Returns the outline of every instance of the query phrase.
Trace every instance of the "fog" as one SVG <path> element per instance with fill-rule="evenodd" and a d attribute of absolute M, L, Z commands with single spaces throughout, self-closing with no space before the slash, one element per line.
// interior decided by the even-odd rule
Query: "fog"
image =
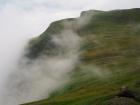
<path fill-rule="evenodd" d="M 65 30 L 63 30 L 60 34 L 56 35 L 52 35 L 52 39 L 51 41 L 59 47 L 60 52 L 52 57 L 45 55 L 43 55 L 37 59 L 33 61 L 25 57 L 24 58 L 24 53 L 26 53 L 26 49 L 25 51 L 20 50 L 19 54 L 17 58 L 19 58 L 12 68 L 8 68 L 8 70 L 10 69 L 11 71 L 6 71 L 8 72 L 7 76 L 8 75 L 6 80 L 2 87 L 0 95 L 0 104 L 7 105 L 17 105 L 23 103 L 34 101 L 41 99 L 46 98 L 55 90 L 59 88 L 69 81 L 69 77 L 68 73 L 72 70 L 73 70 L 75 66 L 78 62 L 79 51 L 80 45 L 80 38 L 73 30 L 66 26 Z"/>
<path fill-rule="evenodd" d="M 25 53 L 25 46 L 28 45 L 28 41 L 32 38 L 41 34 L 48 26 L 52 22 L 60 19 L 67 18 L 78 17 L 82 10 L 93 9 L 101 9 L 106 10 L 126 8 L 139 7 L 139 0 L 130 0 L 129 2 L 125 0 L 123 2 L 116 0 L 112 0 L 110 3 L 110 0 L 95 0 L 95 1 L 87 0 L 77 1 L 73 0 L 68 4 L 66 0 L 59 1 L 53 0 L 42 0 L 39 2 L 36 0 L 26 0 L 23 2 L 20 0 L 2 0 L 0 3 L 0 49 L 0 104 L 5 105 L 14 105 L 24 102 L 22 103 L 40 99 L 49 96 L 49 94 L 69 81 L 69 76 L 66 74 L 71 71 L 75 66 L 78 61 L 79 54 L 78 50 L 80 46 L 80 39 L 78 35 L 70 29 L 63 30 L 60 35 L 53 35 L 52 41 L 61 47 L 62 51 L 65 52 L 64 54 L 60 53 L 60 54 L 51 58 L 47 56 L 43 56 L 35 61 L 33 62 L 28 59 L 23 57 Z M 83 26 L 83 24 L 87 23 L 88 19 L 86 21 L 80 20 L 79 27 Z M 30 65 L 26 65 L 28 61 L 33 63 Z M 68 38 L 64 36 L 69 32 Z M 96 71 L 93 73 L 103 75 Z M 60 71 L 57 74 L 56 71 Z M 9 82 L 10 78 L 12 81 Z M 68 44 L 71 43 L 71 45 Z"/>
<path fill-rule="evenodd" d="M 81 39 L 78 34 L 74 32 L 72 28 L 73 24 L 73 22 L 64 21 L 63 23 L 64 27 L 63 31 L 61 33 L 57 34 L 51 35 L 51 39 L 50 41 L 56 45 L 59 49 L 59 53 L 53 56 L 42 55 L 38 58 L 34 60 L 33 61 L 23 55 L 29 50 L 25 50 L 24 46 L 26 45 L 28 46 L 27 40 L 25 40 L 24 39 L 24 44 L 22 43 L 19 47 L 23 49 L 18 49 L 16 51 L 18 50 L 18 54 L 16 54 L 16 61 L 15 59 L 13 63 L 11 60 L 13 67 L 7 69 L 7 77 L 2 85 L 0 96 L 0 104 L 9 105 L 17 105 L 23 103 L 30 102 L 49 97 L 50 94 L 61 87 L 68 83 L 70 79 L 69 72 L 71 72 L 75 67 L 79 61 L 79 57 L 80 53 L 79 51 L 81 44 Z M 77 28 L 82 28 L 82 26 L 86 25 L 85 22 L 88 23 L 90 19 L 91 16 L 85 16 L 81 18 L 78 19 L 81 20 L 76 22 L 77 26 Z M 23 41 L 23 38 L 22 40 L 18 45 Z"/>
<path fill-rule="evenodd" d="M 72 60 L 77 59 L 77 55 L 73 57 L 69 57 L 72 56 L 66 52 L 66 56 L 65 58 L 61 58 L 61 56 L 59 56 L 52 58 L 37 59 L 32 65 L 28 66 L 26 65 L 27 59 L 22 59 L 23 56 L 26 51 L 25 50 L 25 46 L 27 46 L 30 39 L 36 36 L 39 36 L 48 26 L 51 22 L 64 18 L 70 17 L 70 15 L 74 17 L 76 16 L 76 13 L 72 13 L 72 15 L 70 11 L 69 13 L 63 11 L 58 13 L 56 11 L 51 13 L 51 10 L 47 10 L 41 7 L 34 8 L 32 11 L 26 11 L 22 8 L 18 7 L 13 4 L 8 4 L 4 6 L 6 7 L 1 8 L 0 13 L 0 37 L 1 35 L 0 42 L 0 56 L 1 60 L 0 65 L 0 103 L 2 105 L 16 105 L 27 102 L 40 99 L 44 97 L 48 97 L 49 93 L 56 89 L 58 87 L 66 81 L 61 81 L 62 78 L 60 78 L 67 67 L 68 69 L 69 67 L 68 71 L 72 69 L 71 65 L 76 62 Z M 57 75 L 55 75 L 56 69 L 60 70 L 64 70 L 59 72 L 61 73 Z M 45 75 L 44 73 L 44 68 L 47 64 L 48 71 L 46 71 Z M 58 43 L 59 38 L 55 38 L 54 43 L 57 39 L 56 43 Z M 50 72 L 50 76 L 45 77 L 48 72 Z M 43 69 L 42 71 L 38 72 L 41 69 Z M 66 38 L 62 39 L 65 40 Z M 73 34 L 72 31 L 71 34 Z M 61 67 L 60 69 L 59 66 Z M 35 83 L 33 82 L 36 81 Z"/>

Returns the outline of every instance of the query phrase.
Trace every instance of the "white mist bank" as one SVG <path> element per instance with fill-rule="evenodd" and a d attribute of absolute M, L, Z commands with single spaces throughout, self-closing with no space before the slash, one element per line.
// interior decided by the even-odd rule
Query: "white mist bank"
<path fill-rule="evenodd" d="M 29 59 L 24 57 L 20 59 L 22 60 L 18 63 L 12 72 L 9 76 L 4 86 L 3 91 L 1 96 L 0 104 L 7 105 L 17 105 L 22 103 L 29 102 L 37 100 L 48 97 L 52 92 L 62 86 L 67 82 L 69 81 L 69 78 L 68 73 L 72 70 L 73 70 L 78 61 L 79 52 L 78 51 L 80 47 L 80 37 L 70 29 L 66 29 L 58 35 L 52 35 L 52 41 L 60 47 L 62 52 L 55 56 L 51 57 L 42 55 L 41 57 L 33 61 L 29 60 Z M 28 64 L 29 61 L 32 64 Z"/>
<path fill-rule="evenodd" d="M 23 68 L 28 60 L 21 60 L 23 56 L 25 51 L 25 47 L 30 39 L 38 35 L 44 31 L 52 21 L 53 21 L 72 16 L 73 17 L 77 16 L 78 12 L 73 13 L 72 11 L 53 11 L 49 9 L 42 7 L 38 6 L 29 10 L 24 8 L 25 5 L 22 1 L 20 6 L 13 2 L 9 3 L 7 3 L 7 4 L 0 7 L 0 34 L 0 83 L 0 105 L 8 105 L 8 103 L 11 105 L 16 103 L 13 97 L 14 96 L 18 97 L 19 96 L 20 100 L 23 99 L 22 96 L 23 93 L 26 94 L 23 92 L 19 93 L 14 92 L 17 88 L 15 90 L 16 85 L 16 81 L 18 82 L 23 80 L 18 78 L 20 77 L 25 79 L 26 80 L 26 73 L 22 75 L 23 71 L 26 69 L 32 69 L 29 65 L 27 68 Z M 9 80 L 9 85 L 5 87 L 6 81 L 8 82 Z M 30 75 L 30 72 L 33 73 L 29 70 L 28 74 L 27 75 Z M 8 92 L 12 92 L 15 94 L 9 93 Z M 30 76 L 28 76 L 28 79 L 30 79 Z M 21 63 L 16 63 L 19 61 Z M 4 102 L 6 100 L 7 104 Z M 38 62 L 40 61 L 36 61 L 34 62 Z M 32 64 L 35 65 L 36 63 Z M 10 82 L 9 78 L 11 79 Z M 12 85 L 10 85 L 11 82 Z M 15 83 L 15 88 L 14 86 Z"/>
<path fill-rule="evenodd" d="M 55 35 L 51 35 L 52 39 L 51 41 L 56 44 L 60 48 L 60 52 L 56 55 L 52 57 L 46 56 L 48 55 L 43 55 L 33 61 L 28 58 L 24 57 L 24 53 L 26 53 L 26 52 L 23 46 L 20 46 L 22 50 L 18 51 L 19 55 L 17 54 L 16 60 L 14 64 L 12 60 L 8 63 L 12 62 L 12 66 L 14 67 L 10 68 L 6 69 L 11 71 L 9 73 L 7 70 L 7 76 L 2 87 L 0 91 L 0 104 L 5 105 L 16 105 L 28 102 L 36 101 L 45 98 L 49 97 L 49 95 L 57 89 L 61 88 L 63 86 L 70 80 L 69 73 L 70 72 L 74 69 L 76 65 L 79 61 L 79 56 L 80 54 L 79 49 L 81 45 L 81 38 L 70 28 L 74 25 L 70 21 L 70 23 L 66 21 L 67 22 L 64 22 L 65 29 L 59 34 Z M 77 24 L 77 28 L 81 28 L 88 23 L 91 18 L 91 16 L 86 15 L 88 16 L 80 17 L 79 20 L 76 24 Z M 13 59 L 15 56 L 13 52 L 13 54 Z M 14 50 L 15 52 L 18 50 Z"/>
<path fill-rule="evenodd" d="M 43 55 L 37 59 L 32 61 L 24 56 L 24 54 L 27 51 L 23 51 L 23 46 L 20 46 L 22 50 L 21 51 L 17 50 L 19 54 L 20 55 L 15 58 L 19 61 L 14 63 L 12 68 L 5 69 L 7 70 L 7 76 L 4 81 L 4 83 L 0 91 L 0 104 L 5 105 L 16 105 L 28 102 L 30 102 L 38 100 L 49 97 L 49 95 L 57 89 L 58 89 L 66 84 L 69 80 L 69 72 L 71 72 L 75 67 L 79 60 L 79 53 L 80 55 L 79 49 L 81 45 L 80 43 L 81 39 L 72 29 L 73 23 L 66 21 L 62 24 L 64 24 L 65 28 L 60 34 L 56 35 L 51 35 L 52 39 L 51 41 L 56 44 L 60 48 L 60 52 L 56 55 L 52 57 L 47 56 Z M 89 22 L 91 16 L 86 16 L 78 19 L 81 21 L 77 21 L 77 26 L 79 26 L 75 28 L 80 28 L 85 25 Z M 15 57 L 14 53 L 12 57 Z M 13 62 L 12 60 L 8 62 Z M 11 71 L 9 73 L 8 69 L 9 70 Z"/>

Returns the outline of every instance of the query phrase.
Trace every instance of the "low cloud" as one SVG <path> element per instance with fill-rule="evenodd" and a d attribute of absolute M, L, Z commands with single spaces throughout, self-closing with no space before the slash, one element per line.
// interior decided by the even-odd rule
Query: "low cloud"
<path fill-rule="evenodd" d="M 60 34 L 54 35 L 50 35 L 52 36 L 52 40 L 51 41 L 59 47 L 60 51 L 57 55 L 55 55 L 52 57 L 44 55 L 33 61 L 27 58 L 21 58 L 21 60 L 17 65 L 17 66 L 12 72 L 9 76 L 6 83 L 3 87 L 5 87 L 2 89 L 4 89 L 0 98 L 1 98 L 0 103 L 6 105 L 17 105 L 22 103 L 29 102 L 45 98 L 49 96 L 53 91 L 59 88 L 69 81 L 69 72 L 75 68 L 75 66 L 78 62 L 80 43 L 80 38 L 73 30 L 69 29 L 65 29 Z"/>
<path fill-rule="evenodd" d="M 18 103 L 35 100 L 35 99 L 39 99 L 43 97 L 47 97 L 51 92 L 69 80 L 68 76 L 64 74 L 66 74 L 73 69 L 75 65 L 78 61 L 79 52 L 77 51 L 79 47 L 79 42 L 80 38 L 78 36 L 73 30 L 67 29 L 60 34 L 60 38 L 54 35 L 53 41 L 60 46 L 65 53 L 62 53 L 56 56 L 51 58 L 47 56 L 43 59 L 41 58 L 34 61 L 31 65 L 27 65 L 28 62 L 32 62 L 28 59 L 23 59 L 19 65 L 17 62 L 24 54 L 24 50 L 23 52 L 24 47 L 30 38 L 38 35 L 44 31 L 52 21 L 70 17 L 77 17 L 82 10 L 89 9 L 100 9 L 107 10 L 119 8 L 130 8 L 135 7 L 135 8 L 140 6 L 139 0 L 131 0 L 129 1 L 125 0 L 121 1 L 115 0 L 91 0 L 83 0 L 81 1 L 77 0 L 73 0 L 69 3 L 65 0 L 60 1 L 52 0 L 40 0 L 42 1 L 34 0 L 8 0 L 3 2 L 0 1 L 1 6 L 0 11 L 0 30 L 1 28 L 0 35 L 1 36 L 0 43 L 0 49 L 1 47 L 0 56 L 1 60 L 0 65 L 0 74 L 1 78 L 0 83 L 1 87 L 0 89 L 5 90 L 5 91 L 0 92 L 0 104 L 5 105 L 14 105 Z M 10 82 L 5 83 L 10 73 Z M 61 75 L 65 80 L 67 81 L 62 81 Z M 67 33 L 69 41 L 65 36 Z M 80 26 L 85 23 L 80 22 Z M 56 73 L 58 69 L 60 72 Z"/>

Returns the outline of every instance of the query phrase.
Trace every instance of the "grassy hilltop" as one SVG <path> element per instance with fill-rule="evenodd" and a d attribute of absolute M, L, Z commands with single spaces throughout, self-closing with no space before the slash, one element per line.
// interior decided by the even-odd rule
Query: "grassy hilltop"
<path fill-rule="evenodd" d="M 42 100 L 37 102 L 30 103 L 24 105 L 140 105 L 140 45 L 140 9 L 136 8 L 134 9 L 105 11 L 91 10 L 82 12 L 80 18 L 73 18 L 57 21 L 51 24 L 49 28 L 40 36 L 31 40 L 29 44 L 29 52 L 26 56 L 31 59 L 35 59 L 44 54 L 52 56 L 59 52 L 59 48 L 55 44 L 50 41 L 51 35 L 55 34 L 59 34 L 65 28 L 62 23 L 66 21 L 72 24 L 69 26 L 81 37 L 82 41 L 82 45 L 80 49 L 81 54 L 80 57 L 80 62 L 72 72 L 70 73 L 71 77 L 71 81 L 65 86 L 61 89 L 55 92 L 47 99 Z M 116 98 L 116 94 L 120 91 L 118 90 L 123 86 L 128 86 L 130 90 L 134 91 L 136 95 L 136 99 L 126 98 L 127 97 Z M 86 17 L 90 17 L 89 21 L 81 27 L 78 26 L 77 22 L 81 19 Z M 91 72 L 95 69 L 94 73 Z"/>

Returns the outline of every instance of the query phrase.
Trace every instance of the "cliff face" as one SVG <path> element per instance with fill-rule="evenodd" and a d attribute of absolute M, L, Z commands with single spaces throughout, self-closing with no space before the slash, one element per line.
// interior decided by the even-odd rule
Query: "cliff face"
<path fill-rule="evenodd" d="M 43 34 L 38 37 L 31 40 L 28 48 L 29 50 L 26 56 L 33 60 L 45 55 L 46 56 L 54 56 L 64 52 L 61 51 L 62 47 L 57 44 L 53 42 L 53 36 L 57 36 L 61 35 L 64 30 L 66 30 L 66 38 L 69 38 L 69 32 L 71 31 L 75 33 L 80 39 L 80 48 L 79 63 L 70 74 L 71 78 L 71 82 L 66 86 L 58 91 L 54 92 L 50 98 L 45 100 L 34 103 L 28 104 L 26 105 L 92 105 L 110 105 L 110 100 L 112 100 L 117 92 L 121 86 L 125 85 L 131 88 L 138 93 L 140 92 L 140 86 L 138 83 L 140 80 L 140 20 L 140 9 L 137 8 L 133 9 L 123 10 L 105 11 L 91 10 L 82 12 L 80 18 L 73 18 L 57 21 L 51 24 L 47 30 Z M 139 101 L 133 100 L 135 104 L 129 104 L 134 105 L 139 104 Z M 113 104 L 116 105 L 121 105 L 119 104 Z M 71 42 L 68 44 L 72 44 Z"/>

